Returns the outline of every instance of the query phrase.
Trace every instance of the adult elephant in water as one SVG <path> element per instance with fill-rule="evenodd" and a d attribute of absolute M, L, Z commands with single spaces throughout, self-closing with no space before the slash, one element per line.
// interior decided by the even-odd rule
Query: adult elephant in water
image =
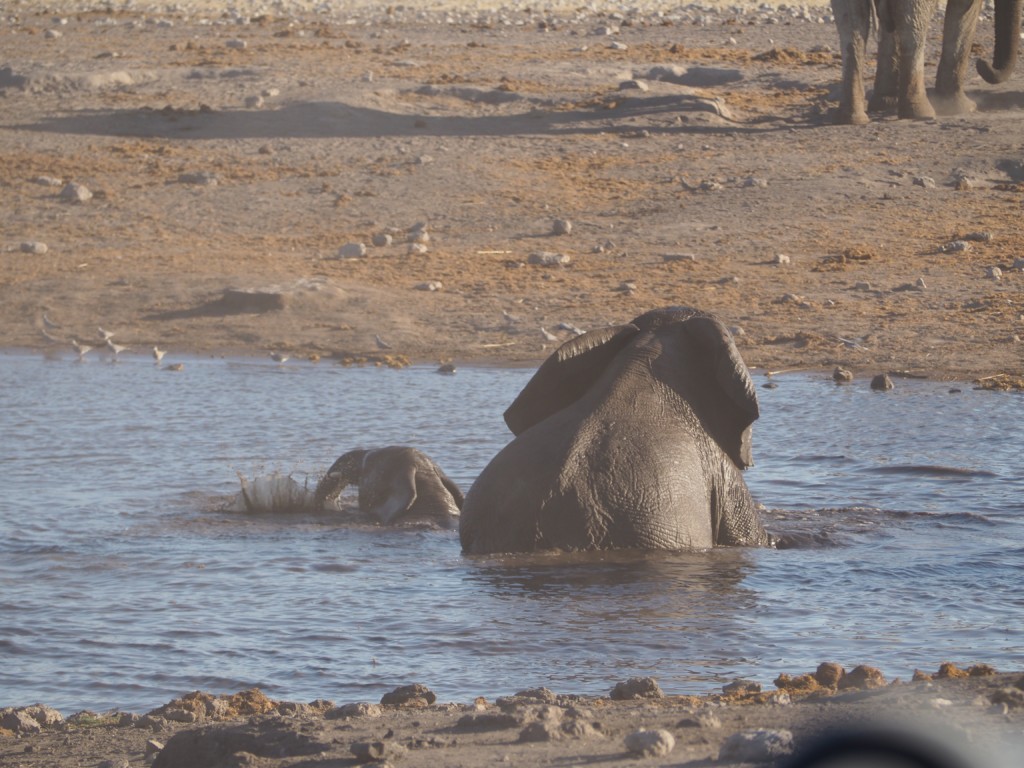
<path fill-rule="evenodd" d="M 831 0 L 839 36 L 843 66 L 839 109 L 834 120 L 841 124 L 863 124 L 868 122 L 867 109 L 878 109 L 894 101 L 899 118 L 930 118 L 937 114 L 950 115 L 972 111 L 976 105 L 963 93 L 968 62 L 982 0 L 947 0 L 943 26 L 942 48 L 932 100 L 926 93 L 924 70 L 926 36 L 929 24 L 939 6 L 939 0 Z M 879 51 L 872 104 L 866 104 L 863 77 L 868 42 L 877 10 L 879 29 Z M 1002 50 L 997 43 L 995 67 L 1001 66 Z M 997 0 L 997 2 L 1016 3 L 1019 28 L 1019 0 Z M 997 40 L 1001 33 L 997 18 Z M 989 65 L 979 62 L 979 69 Z"/>
<path fill-rule="evenodd" d="M 589 332 L 563 344 L 540 368 L 505 413 L 505 421 L 516 436 L 485 468 L 468 492 L 460 521 L 460 541 L 466 553 L 520 552 L 547 549 L 578 550 L 629 548 L 669 550 L 701 549 L 719 545 L 766 545 L 770 543 L 740 471 L 751 464 L 751 425 L 760 413 L 752 381 L 727 329 L 716 318 L 694 309 L 675 307 L 651 311 L 622 326 Z"/>
<path fill-rule="evenodd" d="M 445 527 L 453 528 L 457 523 L 464 497 L 458 486 L 428 456 L 414 448 L 405 446 L 390 446 L 372 450 L 357 449 L 345 453 L 334 462 L 318 485 L 316 495 L 318 506 L 322 506 L 330 499 L 337 496 L 347 485 L 357 485 L 360 512 L 371 515 L 387 525 L 403 522 L 435 522 Z"/>

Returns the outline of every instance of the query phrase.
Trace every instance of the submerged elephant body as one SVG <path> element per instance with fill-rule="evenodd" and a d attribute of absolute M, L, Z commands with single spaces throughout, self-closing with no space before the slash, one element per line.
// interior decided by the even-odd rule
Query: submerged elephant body
<path fill-rule="evenodd" d="M 330 498 L 338 495 L 347 485 L 359 485 L 359 510 L 388 525 L 400 522 L 431 521 L 450 528 L 456 526 L 463 500 L 463 494 L 456 484 L 427 456 L 414 448 L 403 446 L 390 446 L 378 449 L 350 451 L 341 456 L 330 468 L 317 488 L 317 500 L 321 505 Z"/>
<path fill-rule="evenodd" d="M 682 550 L 725 545 L 765 545 L 769 543 L 740 470 L 750 464 L 750 426 L 759 413 L 753 385 L 727 330 L 718 320 L 692 309 L 673 308 L 649 312 L 625 326 L 588 333 L 562 345 L 541 367 L 504 416 L 516 438 L 494 457 L 468 492 L 459 525 L 463 550 L 470 553 L 627 548 Z"/>

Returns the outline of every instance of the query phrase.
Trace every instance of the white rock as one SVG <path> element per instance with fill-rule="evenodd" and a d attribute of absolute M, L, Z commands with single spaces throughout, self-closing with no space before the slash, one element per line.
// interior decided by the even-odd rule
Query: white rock
<path fill-rule="evenodd" d="M 407 252 L 410 255 L 422 255 L 427 253 L 429 249 L 425 243 L 415 242 L 409 244 Z"/>
<path fill-rule="evenodd" d="M 351 242 L 343 245 L 338 252 L 338 257 L 346 259 L 349 258 L 360 258 L 366 256 L 367 250 L 365 244 L 358 242 Z"/>
<path fill-rule="evenodd" d="M 720 750 L 719 761 L 738 762 L 742 763 L 751 762 L 768 762 L 791 754 L 793 749 L 793 740 L 792 733 L 787 730 L 756 730 L 737 733 L 728 738 L 723 744 Z"/>
<path fill-rule="evenodd" d="M 393 241 L 391 234 L 381 233 L 373 235 L 371 242 L 376 247 L 385 247 L 391 245 Z"/>
<path fill-rule="evenodd" d="M 789 256 L 784 254 L 776 254 L 772 261 L 773 264 L 782 265 L 788 265 L 792 262 Z"/>
<path fill-rule="evenodd" d="M 30 241 L 28 242 L 22 242 L 20 246 L 21 252 L 40 255 L 47 253 L 48 247 L 46 243 L 37 241 Z"/>
<path fill-rule="evenodd" d="M 655 730 L 642 729 L 626 735 L 625 746 L 628 752 L 645 757 L 662 757 L 668 754 L 675 748 L 675 738 L 669 731 L 661 729 Z"/>
<path fill-rule="evenodd" d="M 229 48 L 235 50 L 245 50 L 247 47 L 247 43 L 245 40 L 237 39 L 233 39 L 226 41 L 225 45 Z"/>
<path fill-rule="evenodd" d="M 429 281 L 415 285 L 416 290 L 428 291 L 432 292 L 441 290 L 443 288 L 443 284 L 439 281 Z"/>
<path fill-rule="evenodd" d="M 77 182 L 69 182 L 62 190 L 60 194 L 61 200 L 73 203 L 82 203 L 88 201 L 93 197 L 93 193 L 84 185 Z"/>

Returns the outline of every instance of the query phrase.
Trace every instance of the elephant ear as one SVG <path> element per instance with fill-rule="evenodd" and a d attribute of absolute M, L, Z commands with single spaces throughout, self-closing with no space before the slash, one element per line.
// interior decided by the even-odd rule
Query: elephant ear
<path fill-rule="evenodd" d="M 704 390 L 712 393 L 709 402 L 698 404 L 697 412 L 709 433 L 738 467 L 742 469 L 752 466 L 751 425 L 759 417 L 759 407 L 753 382 L 729 332 L 719 320 L 706 316 L 698 316 L 684 322 L 683 327 L 688 335 L 706 355 L 710 368 L 708 372 L 712 380 Z"/>
<path fill-rule="evenodd" d="M 543 363 L 504 414 L 504 418 L 511 431 L 517 436 L 531 427 L 573 403 L 587 391 L 593 382 L 640 330 L 636 325 L 626 324 L 588 332 L 564 343 Z"/>

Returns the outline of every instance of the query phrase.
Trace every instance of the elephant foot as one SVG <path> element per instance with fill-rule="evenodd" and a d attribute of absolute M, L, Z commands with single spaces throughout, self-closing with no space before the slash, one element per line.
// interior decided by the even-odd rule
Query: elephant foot
<path fill-rule="evenodd" d="M 935 110 L 926 97 L 905 100 L 901 100 L 898 109 L 898 118 L 903 119 L 930 119 L 936 116 Z"/>
<path fill-rule="evenodd" d="M 951 116 L 969 113 L 977 110 L 977 104 L 960 90 L 949 94 L 943 94 L 936 92 L 932 93 L 930 97 L 930 101 L 937 114 L 945 116 Z"/>
<path fill-rule="evenodd" d="M 837 125 L 864 125 L 870 122 L 868 115 L 862 110 L 851 110 L 837 109 L 833 117 L 833 123 Z"/>

